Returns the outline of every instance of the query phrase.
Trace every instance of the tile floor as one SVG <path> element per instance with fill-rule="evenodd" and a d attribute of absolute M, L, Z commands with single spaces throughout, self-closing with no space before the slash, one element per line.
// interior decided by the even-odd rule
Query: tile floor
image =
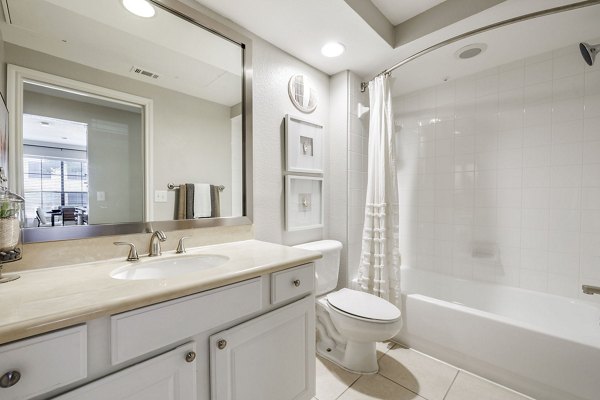
<path fill-rule="evenodd" d="M 390 343 L 378 343 L 378 353 L 380 368 L 379 374 L 362 376 L 345 371 L 327 360 L 317 356 L 316 381 L 316 397 L 312 400 L 368 400 L 372 399 L 391 400 L 531 400 L 531 398 L 512 391 L 418 352 Z"/>

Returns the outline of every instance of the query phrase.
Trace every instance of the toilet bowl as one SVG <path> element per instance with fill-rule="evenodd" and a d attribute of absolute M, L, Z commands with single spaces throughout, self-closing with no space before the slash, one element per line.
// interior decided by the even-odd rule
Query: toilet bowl
<path fill-rule="evenodd" d="M 376 342 L 388 340 L 395 336 L 400 330 L 402 326 L 401 312 L 396 306 L 382 298 L 367 293 L 345 288 L 337 291 L 333 291 L 337 285 L 341 247 L 341 242 L 326 240 L 295 246 L 301 248 L 319 251 L 323 254 L 323 258 L 316 261 L 317 299 L 316 308 L 317 346 L 317 353 L 349 371 L 364 374 L 370 374 L 378 372 L 378 366 L 376 352 Z"/>

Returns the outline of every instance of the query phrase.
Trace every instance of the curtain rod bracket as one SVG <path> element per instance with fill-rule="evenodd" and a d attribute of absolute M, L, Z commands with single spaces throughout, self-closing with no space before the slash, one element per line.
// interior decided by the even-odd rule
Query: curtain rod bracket
<path fill-rule="evenodd" d="M 367 82 L 361 82 L 361 92 L 364 93 L 368 87 L 369 83 Z"/>

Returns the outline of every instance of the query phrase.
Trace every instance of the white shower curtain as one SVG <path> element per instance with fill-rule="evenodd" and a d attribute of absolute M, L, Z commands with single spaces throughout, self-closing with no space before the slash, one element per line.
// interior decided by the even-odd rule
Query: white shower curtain
<path fill-rule="evenodd" d="M 398 237 L 399 233 L 398 218 L 398 184 L 396 178 L 396 168 L 394 130 L 394 121 L 391 102 L 390 79 L 389 75 L 382 75 L 369 82 L 370 108 L 368 159 L 368 180 L 360 264 L 358 274 L 358 280 L 361 290 L 372 293 L 400 306 L 400 262 Z"/>

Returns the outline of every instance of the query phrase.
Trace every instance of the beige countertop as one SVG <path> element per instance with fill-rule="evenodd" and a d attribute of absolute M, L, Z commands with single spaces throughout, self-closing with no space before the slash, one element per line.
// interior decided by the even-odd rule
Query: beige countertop
<path fill-rule="evenodd" d="M 131 264 L 122 258 L 68 266 L 21 272 L 20 279 L 0 285 L 0 344 L 28 337 L 114 314 L 200 292 L 284 269 L 320 258 L 319 253 L 255 240 L 248 240 L 188 249 L 188 254 L 215 254 L 227 256 L 229 260 L 219 266 L 169 278 L 145 280 L 122 280 L 111 278 L 110 274 L 114 269 Z M 178 257 L 174 252 L 164 252 L 161 257 Z"/>

